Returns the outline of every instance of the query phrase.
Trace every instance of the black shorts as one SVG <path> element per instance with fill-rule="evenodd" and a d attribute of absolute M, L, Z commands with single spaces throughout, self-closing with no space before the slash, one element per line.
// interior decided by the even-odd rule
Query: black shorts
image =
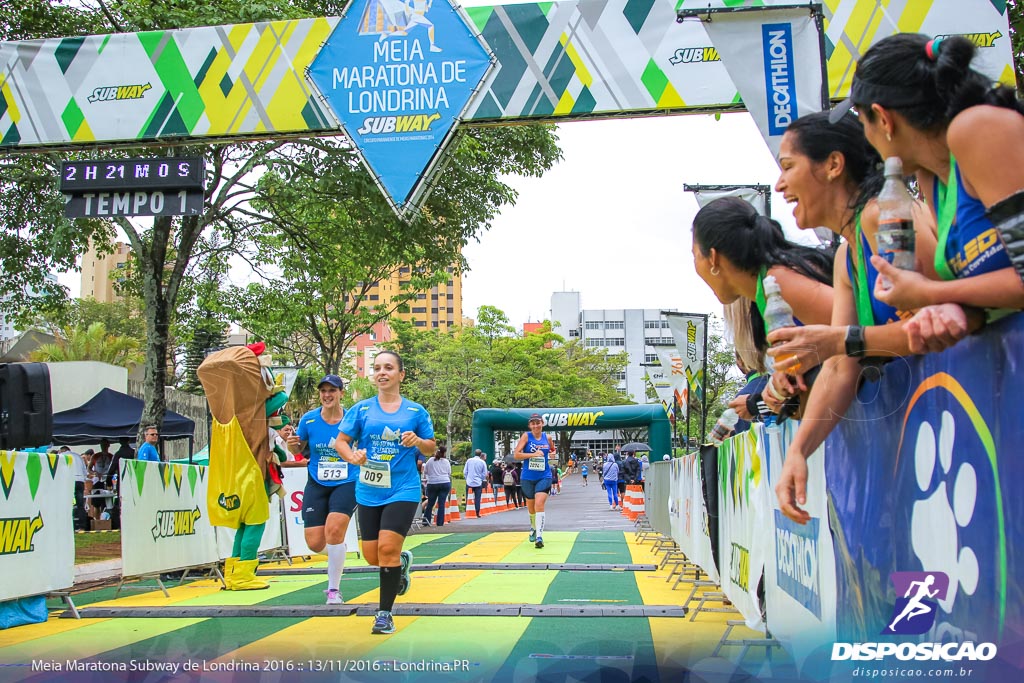
<path fill-rule="evenodd" d="M 306 483 L 303 495 L 302 514 L 305 529 L 325 526 L 328 513 L 340 513 L 351 517 L 356 509 L 355 481 L 333 486 L 326 486 L 311 478 Z"/>
<path fill-rule="evenodd" d="M 399 501 L 380 506 L 361 506 L 358 521 L 361 541 L 377 541 L 381 530 L 387 530 L 403 536 L 407 536 L 416 515 L 420 509 L 420 502 Z"/>
<path fill-rule="evenodd" d="M 552 486 L 552 479 L 549 477 L 538 480 L 521 480 L 520 485 L 524 495 L 528 499 L 533 500 L 538 493 L 549 493 Z"/>

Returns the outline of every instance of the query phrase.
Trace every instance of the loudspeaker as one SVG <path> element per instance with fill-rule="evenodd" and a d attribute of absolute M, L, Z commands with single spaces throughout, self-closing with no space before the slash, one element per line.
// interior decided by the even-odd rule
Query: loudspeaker
<path fill-rule="evenodd" d="M 47 445 L 52 442 L 53 417 L 48 367 L 43 363 L 0 364 L 0 449 L 6 450 Z"/>

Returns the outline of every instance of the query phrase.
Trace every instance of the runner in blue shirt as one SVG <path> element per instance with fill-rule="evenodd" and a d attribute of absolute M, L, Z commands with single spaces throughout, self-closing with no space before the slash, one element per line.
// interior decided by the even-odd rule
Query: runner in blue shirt
<path fill-rule="evenodd" d="M 378 390 L 378 396 L 357 403 L 347 412 L 334 448 L 348 462 L 360 466 L 360 475 L 356 488 L 356 497 L 360 507 L 359 526 L 364 556 L 368 563 L 380 567 L 380 602 L 371 633 L 388 634 L 396 632 L 391 610 L 397 596 L 406 594 L 411 583 L 410 571 L 413 559 L 412 552 L 401 549 L 421 502 L 421 484 L 416 462 L 418 451 L 429 458 L 437 449 L 431 417 L 421 405 L 403 398 L 399 392 L 405 376 L 403 361 L 397 353 L 383 350 L 374 357 L 373 380 Z M 353 450 L 352 443 L 358 443 L 359 449 Z"/>
<path fill-rule="evenodd" d="M 552 486 L 552 473 L 549 461 L 551 442 L 547 435 L 543 433 L 543 419 L 539 413 L 533 413 L 528 420 L 529 431 L 523 434 L 517 444 L 514 454 L 515 460 L 526 460 L 521 475 L 520 485 L 526 500 L 531 525 L 529 541 L 534 542 L 536 548 L 544 548 L 543 533 L 545 522 L 545 505 Z"/>
<path fill-rule="evenodd" d="M 347 551 L 345 540 L 349 523 L 356 507 L 355 483 L 359 476 L 359 468 L 345 461 L 336 453 L 334 446 L 344 414 L 340 401 L 343 397 L 344 383 L 337 375 L 326 375 L 318 385 L 321 407 L 310 411 L 300 418 L 296 434 L 288 438 L 289 449 L 294 453 L 301 453 L 309 445 L 308 476 L 302 501 L 305 540 L 308 547 L 318 553 L 326 549 L 328 560 L 328 584 L 326 604 L 335 606 L 344 602 L 339 588 Z"/>

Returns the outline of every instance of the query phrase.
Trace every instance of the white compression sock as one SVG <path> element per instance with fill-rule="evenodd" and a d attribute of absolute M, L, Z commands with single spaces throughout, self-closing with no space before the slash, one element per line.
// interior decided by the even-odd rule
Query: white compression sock
<path fill-rule="evenodd" d="M 346 557 L 347 547 L 345 543 L 339 544 L 327 544 L 326 548 L 328 559 L 328 589 L 338 589 L 340 586 L 340 582 Z"/>
<path fill-rule="evenodd" d="M 537 528 L 537 537 L 540 538 L 543 534 L 545 523 L 545 512 L 536 512 Z"/>

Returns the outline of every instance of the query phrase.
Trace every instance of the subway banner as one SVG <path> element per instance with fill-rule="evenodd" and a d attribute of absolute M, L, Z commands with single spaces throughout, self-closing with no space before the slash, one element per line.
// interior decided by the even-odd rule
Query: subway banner
<path fill-rule="evenodd" d="M 705 370 L 704 366 L 705 350 L 704 349 L 707 319 L 705 315 L 668 312 L 661 312 L 667 320 L 681 358 L 685 375 L 686 387 L 683 398 L 685 403 L 698 403 L 702 400 Z"/>
<path fill-rule="evenodd" d="M 66 589 L 72 587 L 75 551 L 72 511 L 74 499 L 74 482 L 71 455 L 0 451 L 0 565 L 0 602 Z"/>
<path fill-rule="evenodd" d="M 317 554 L 306 545 L 304 531 L 304 524 L 302 514 L 302 503 L 305 486 L 308 479 L 308 468 L 283 468 L 283 482 L 287 493 L 285 501 L 285 526 L 289 556 L 308 556 Z M 347 555 L 359 555 L 359 548 L 357 534 L 357 524 L 355 514 L 349 523 L 344 541 L 347 546 Z M 321 550 L 320 555 L 325 551 Z"/>
<path fill-rule="evenodd" d="M 655 350 L 660 362 L 660 368 L 653 368 L 650 372 L 650 381 L 659 398 L 669 411 L 674 405 L 680 408 L 682 416 L 685 417 L 688 411 L 688 383 L 681 355 L 675 346 L 654 346 Z"/>
<path fill-rule="evenodd" d="M 678 536 L 673 532 L 673 538 L 690 561 L 700 566 L 711 581 L 720 581 L 719 572 L 712 554 L 711 539 L 708 531 L 707 512 L 702 491 L 699 454 L 693 453 L 672 460 L 672 476 L 671 493 L 678 502 L 675 510 L 670 509 L 670 514 L 677 518 Z"/>
<path fill-rule="evenodd" d="M 1024 547 L 1024 496 L 1019 492 L 1024 476 L 1024 426 L 1019 399 L 1024 363 L 1024 315 L 1018 314 L 991 325 L 947 351 L 917 359 L 897 359 L 885 365 L 881 381 L 861 387 L 858 400 L 826 443 L 826 470 L 838 575 L 837 642 L 844 644 L 830 652 L 834 673 L 846 674 L 862 663 L 856 659 L 858 644 L 876 642 L 922 645 L 936 643 L 973 644 L 973 650 L 988 642 L 999 648 L 993 661 L 964 658 L 961 665 L 974 668 L 988 680 L 1021 680 L 1021 643 L 1024 639 L 1024 570 L 1018 563 L 1018 550 Z M 888 656 L 883 665 L 906 664 L 895 656 Z"/>
<path fill-rule="evenodd" d="M 269 500 L 269 517 L 266 522 L 258 549 L 261 553 L 286 547 L 287 543 L 284 537 L 282 505 L 281 499 L 275 495 Z M 236 529 L 216 525 L 214 528 L 218 558 L 222 560 L 232 556 Z"/>
<path fill-rule="evenodd" d="M 445 102 L 427 80 L 468 86 L 472 77 L 453 60 L 442 59 L 451 49 L 452 32 L 436 17 L 444 3 L 421 13 L 396 0 L 367 0 L 349 8 L 343 29 L 335 17 L 162 31 L 0 43 L 0 148 L 90 145 L 97 142 L 138 142 L 169 138 L 186 142 L 237 137 L 300 135 L 339 130 L 344 107 L 350 134 L 366 129 L 368 138 L 398 136 L 399 115 L 411 136 L 417 127 L 435 127 Z M 676 21 L 676 10 L 736 5 L 728 0 L 585 0 L 467 7 L 468 29 L 490 46 L 497 64 L 470 99 L 462 119 L 472 123 L 744 108 L 742 100 L 701 20 Z M 1005 3 L 998 0 L 940 0 L 880 3 L 875 0 L 830 0 L 824 4 L 830 97 L 846 96 L 856 61 L 873 42 L 898 31 L 917 31 L 935 35 L 964 34 L 979 46 L 979 68 L 1010 85 L 1014 79 Z M 793 5 L 792 0 L 764 0 L 763 5 Z M 447 97 L 448 111 L 458 114 L 455 97 Z M 311 77 L 328 101 L 317 99 Z"/>
<path fill-rule="evenodd" d="M 765 597 L 769 628 L 773 636 L 781 641 L 799 668 L 814 653 L 829 651 L 836 638 L 836 571 L 825 484 L 824 446 L 819 447 L 808 461 L 807 503 L 804 507 L 811 519 L 804 525 L 798 524 L 782 515 L 774 488 L 778 481 L 786 451 L 799 424 L 788 420 L 779 425 L 755 425 L 760 433 L 761 463 L 769 483 L 768 503 L 771 522 L 771 547 L 766 554 L 765 577 Z"/>
<path fill-rule="evenodd" d="M 758 588 L 765 566 L 765 556 L 771 549 L 767 522 L 768 496 L 772 495 L 762 467 L 759 445 L 761 435 L 759 430 L 749 430 L 724 441 L 718 450 L 719 496 L 719 557 L 723 558 L 720 570 L 722 590 L 742 615 L 750 628 L 764 630 Z"/>
<path fill-rule="evenodd" d="M 207 466 L 165 463 L 122 459 L 120 473 L 122 576 L 129 577 L 157 573 L 217 562 L 217 556 L 214 532 L 206 512 Z"/>

